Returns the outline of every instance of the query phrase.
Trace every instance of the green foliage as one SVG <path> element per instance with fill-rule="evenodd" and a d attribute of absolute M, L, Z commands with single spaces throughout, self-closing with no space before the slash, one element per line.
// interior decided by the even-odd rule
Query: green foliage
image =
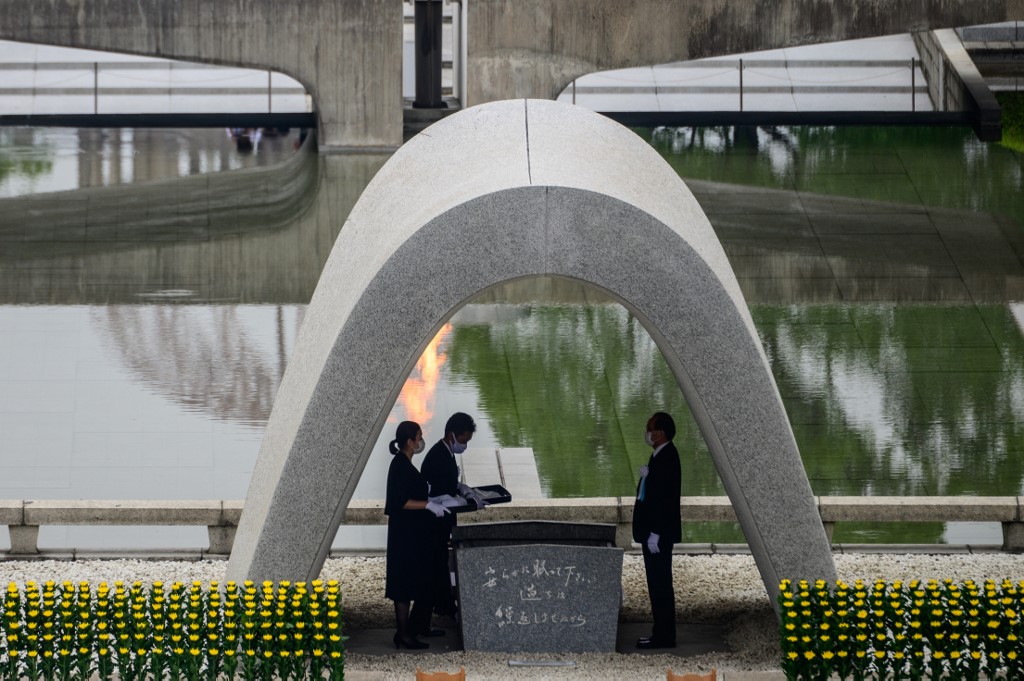
<path fill-rule="evenodd" d="M 54 149 L 44 141 L 36 139 L 32 129 L 20 128 L 9 128 L 0 130 L 0 184 L 9 177 L 36 178 L 52 172 Z"/>
<path fill-rule="evenodd" d="M 782 581 L 780 588 L 782 666 L 789 679 L 824 680 L 835 674 L 841 679 L 892 679 L 953 678 L 977 681 L 984 672 L 990 679 L 1001 673 L 1010 679 L 1023 678 L 1024 656 L 1019 640 L 1024 633 L 1020 615 L 1024 602 L 1024 582 L 986 580 L 981 586 L 969 580 L 959 584 L 947 579 L 943 581 L 877 582 L 869 586 L 859 579 L 852 585 L 839 580 L 835 584 Z"/>
<path fill-rule="evenodd" d="M 831 304 L 794 306 L 754 305 L 750 311 L 789 417 L 815 495 L 1015 495 L 1024 479 L 1024 427 L 1016 411 L 1015 387 L 1024 370 L 1024 342 L 1011 311 L 1004 305 Z M 516 303 L 490 324 L 456 324 L 446 344 L 447 366 L 453 382 L 475 383 L 497 441 L 504 447 L 532 447 L 546 492 L 552 497 L 627 496 L 636 491 L 636 471 L 650 456 L 641 432 L 654 404 L 674 414 L 678 428 L 675 440 L 681 456 L 684 495 L 716 495 L 725 493 L 702 436 L 669 367 L 646 331 L 628 311 L 616 304 L 571 304 L 596 294 L 581 287 L 558 291 L 565 303 Z M 838 524 L 837 542 L 942 542 L 942 524 Z M 688 541 L 742 542 L 742 534 L 731 527 L 702 526 L 686 527 Z"/>
<path fill-rule="evenodd" d="M 119 678 L 123 681 L 151 679 L 234 679 L 236 674 L 246 681 L 277 679 L 284 681 L 324 677 L 341 680 L 344 676 L 344 657 L 339 586 L 336 581 L 316 582 L 264 582 L 260 587 L 249 581 L 242 585 L 192 582 L 189 586 L 178 581 L 167 587 L 160 581 L 144 587 L 141 582 L 101 584 L 93 591 L 88 582 L 26 583 L 23 593 L 15 583 L 7 585 L 0 622 L 0 679 L 40 678 L 60 681 L 87 680 L 95 673 L 101 679 Z"/>
<path fill-rule="evenodd" d="M 1001 109 L 1002 131 L 1002 145 L 1019 152 L 1024 152 L 1024 92 L 997 92 L 996 97 Z"/>
<path fill-rule="evenodd" d="M 1006 214 L 1024 225 L 1024 194 L 1021 190 L 1020 155 L 999 144 L 979 141 L 970 127 L 786 126 L 739 127 L 720 126 L 699 128 L 665 128 L 636 130 L 684 178 L 875 200 Z"/>

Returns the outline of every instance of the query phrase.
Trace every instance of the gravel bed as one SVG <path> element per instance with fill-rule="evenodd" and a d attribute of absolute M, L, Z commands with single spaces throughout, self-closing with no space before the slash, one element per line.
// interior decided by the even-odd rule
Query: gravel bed
<path fill-rule="evenodd" d="M 752 671 L 778 669 L 779 642 L 774 615 L 752 558 L 748 555 L 675 556 L 674 572 L 681 637 L 685 637 L 686 622 L 724 624 L 731 651 L 684 658 L 663 655 L 574 654 L 575 668 L 508 668 L 509 655 L 460 652 L 425 656 L 404 654 L 377 656 L 349 654 L 348 669 L 384 672 L 388 679 L 411 678 L 418 664 L 434 671 L 456 671 L 463 665 L 472 678 L 503 679 L 664 678 L 666 668 L 672 667 L 679 671 L 705 671 L 713 666 L 723 671 Z M 993 554 L 870 554 L 835 554 L 838 575 L 844 580 L 909 579 L 1024 579 L 1024 555 Z M 88 581 L 94 584 L 104 581 L 200 581 L 223 580 L 225 561 L 184 562 L 131 560 L 93 561 L 0 561 L 0 583 L 55 580 Z M 342 583 L 346 621 L 351 628 L 389 628 L 393 626 L 392 604 L 383 597 L 384 557 L 350 557 L 328 560 L 321 575 L 326 579 L 337 579 Z M 625 555 L 623 571 L 624 604 L 619 619 L 624 622 L 649 621 L 649 608 L 641 556 Z M 520 659 L 541 659 L 566 656 L 521 655 Z"/>

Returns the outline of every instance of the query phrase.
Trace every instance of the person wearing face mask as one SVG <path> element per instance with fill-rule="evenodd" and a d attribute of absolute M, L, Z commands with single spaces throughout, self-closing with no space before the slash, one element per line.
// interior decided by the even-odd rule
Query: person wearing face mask
<path fill-rule="evenodd" d="M 457 411 L 446 422 L 444 437 L 432 446 L 425 457 L 421 466 L 421 473 L 430 485 L 430 495 L 434 497 L 442 495 L 462 496 L 482 507 L 483 501 L 475 490 L 460 481 L 460 471 L 454 455 L 464 453 L 477 428 L 472 416 Z M 433 556 L 437 563 L 436 574 L 440 574 L 435 591 L 435 609 L 440 615 L 454 616 L 457 611 L 452 593 L 448 562 L 451 529 L 457 524 L 456 516 L 451 514 L 438 524 L 441 530 L 436 534 Z"/>
<path fill-rule="evenodd" d="M 649 420 L 646 427 L 645 442 L 654 449 L 649 462 L 641 467 L 633 516 L 633 539 L 641 544 L 651 605 L 653 624 L 651 636 L 638 639 L 636 646 L 640 649 L 674 648 L 676 644 L 675 603 L 672 579 L 672 545 L 681 541 L 681 515 L 680 510 L 681 470 L 678 452 L 672 441 L 675 434 L 675 424 L 671 416 L 663 412 L 657 412 Z"/>
<path fill-rule="evenodd" d="M 433 633 L 429 626 L 437 580 L 436 561 L 430 560 L 435 548 L 432 539 L 437 533 L 442 518 L 449 513 L 448 509 L 428 498 L 428 483 L 412 463 L 412 456 L 424 449 L 424 442 L 420 425 L 411 421 L 404 421 L 397 426 L 395 439 L 390 442 L 389 449 L 394 457 L 388 471 L 386 492 L 385 513 L 388 517 L 385 596 L 394 602 L 397 631 L 393 639 L 397 648 L 422 649 L 430 645 L 418 640 L 417 635 Z"/>

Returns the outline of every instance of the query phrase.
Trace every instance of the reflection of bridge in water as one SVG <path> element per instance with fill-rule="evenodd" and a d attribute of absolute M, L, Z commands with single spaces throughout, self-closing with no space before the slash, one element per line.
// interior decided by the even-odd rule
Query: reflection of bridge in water
<path fill-rule="evenodd" d="M 320 156 L 306 151 L 277 167 L 196 176 L 144 184 L 96 188 L 0 200 L 0 304 L 88 304 L 139 303 L 156 296 L 203 303 L 306 303 L 349 209 L 384 159 L 380 156 Z M 776 304 L 894 300 L 1003 302 L 1021 299 L 1024 271 L 1013 253 L 1021 236 L 1011 219 L 997 215 L 890 202 L 875 201 L 689 180 L 688 184 L 719 235 L 748 302 Z"/>

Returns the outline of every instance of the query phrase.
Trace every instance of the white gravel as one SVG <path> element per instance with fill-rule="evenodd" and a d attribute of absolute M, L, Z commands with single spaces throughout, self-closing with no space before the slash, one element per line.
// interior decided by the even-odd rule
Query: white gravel
<path fill-rule="evenodd" d="M 684 658 L 662 655 L 574 654 L 576 668 L 509 668 L 509 655 L 459 652 L 428 656 L 401 654 L 381 656 L 348 655 L 347 669 L 384 672 L 387 679 L 411 678 L 418 664 L 434 671 L 456 671 L 463 665 L 471 679 L 582 679 L 599 678 L 664 679 L 666 667 L 680 671 L 704 671 L 713 666 L 723 671 L 749 671 L 778 669 L 778 639 L 774 615 L 752 558 L 748 555 L 675 556 L 674 569 L 680 636 L 685 639 L 687 621 L 724 624 L 732 651 Z M 839 577 L 845 580 L 975 579 L 1024 580 L 1024 555 L 995 553 L 929 555 L 925 554 L 836 554 L 835 559 Z M 128 560 L 98 561 L 0 561 L 0 583 L 55 580 L 88 581 L 94 584 L 104 581 L 199 581 L 223 580 L 226 563 Z M 384 557 L 351 557 L 327 560 L 321 576 L 325 579 L 338 579 L 342 584 L 346 620 L 352 628 L 392 628 L 393 612 L 390 602 L 383 598 Z M 649 609 L 641 557 L 626 554 L 623 571 L 624 605 L 619 619 L 625 622 L 649 621 Z M 542 655 L 521 655 L 521 659 L 544 659 Z"/>

